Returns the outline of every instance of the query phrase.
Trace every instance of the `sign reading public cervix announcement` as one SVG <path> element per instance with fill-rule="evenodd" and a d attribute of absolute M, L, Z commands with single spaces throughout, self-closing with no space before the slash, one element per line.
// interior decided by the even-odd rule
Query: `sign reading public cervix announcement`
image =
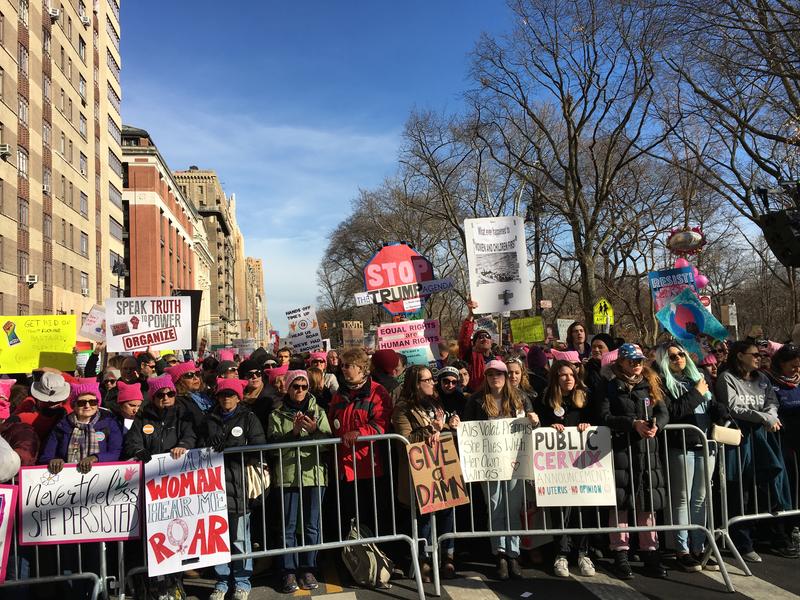
<path fill-rule="evenodd" d="M 111 352 L 131 352 L 147 350 L 178 349 L 192 349 L 191 298 L 182 296 L 173 297 L 148 297 L 114 298 L 106 300 L 106 330 L 107 350 Z"/>
<path fill-rule="evenodd" d="M 140 535 L 140 504 L 141 464 L 134 462 L 115 462 L 94 465 L 89 473 L 79 474 L 75 464 L 66 464 L 60 473 L 53 475 L 44 466 L 24 467 L 20 470 L 19 510 L 20 514 L 19 543 L 23 545 L 54 544 L 138 539 Z"/>
<path fill-rule="evenodd" d="M 230 562 L 230 549 L 223 455 L 208 448 L 188 450 L 181 458 L 173 459 L 168 453 L 155 455 L 145 466 L 146 529 L 148 561 L 148 573 L 151 577 Z"/>

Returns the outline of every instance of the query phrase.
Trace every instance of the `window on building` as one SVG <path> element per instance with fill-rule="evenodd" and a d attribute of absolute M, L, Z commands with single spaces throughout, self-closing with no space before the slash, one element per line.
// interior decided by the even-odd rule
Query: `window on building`
<path fill-rule="evenodd" d="M 0 69 L 0 98 L 1 100 L 4 96 L 4 89 L 5 75 L 4 71 L 1 67 Z"/>
<path fill-rule="evenodd" d="M 84 192 L 80 192 L 80 214 L 86 217 L 88 216 L 88 196 Z"/>
<path fill-rule="evenodd" d="M 46 193 L 50 193 L 52 182 L 52 172 L 50 168 L 45 166 L 42 171 L 42 182 L 45 187 L 46 185 Z"/>
<path fill-rule="evenodd" d="M 88 290 L 89 286 L 89 277 L 87 273 L 81 271 L 80 276 L 80 285 L 82 292 L 80 293 L 84 293 L 83 290 Z"/>
<path fill-rule="evenodd" d="M 66 103 L 66 98 L 64 89 L 62 88 L 60 91 L 59 110 L 63 113 L 65 109 Z"/>
<path fill-rule="evenodd" d="M 81 151 L 79 159 L 80 170 L 80 174 L 86 176 L 88 172 L 88 160 L 86 156 Z"/>
<path fill-rule="evenodd" d="M 60 49 L 60 70 L 63 72 L 65 69 L 65 51 L 63 45 Z"/>
<path fill-rule="evenodd" d="M 44 285 L 47 286 L 51 286 L 53 278 L 52 277 L 52 263 L 46 261 L 43 265 Z"/>
<path fill-rule="evenodd" d="M 82 99 L 85 103 L 87 90 L 86 89 L 86 82 L 85 78 L 81 75 L 79 75 L 79 94 Z"/>
<path fill-rule="evenodd" d="M 67 116 L 70 122 L 72 122 L 73 118 L 73 102 L 71 98 L 69 98 L 68 101 L 68 105 Z"/>
<path fill-rule="evenodd" d="M 122 177 L 122 164 L 120 160 L 113 151 L 109 148 L 108 154 L 109 166 L 114 173 L 121 177 Z"/>
<path fill-rule="evenodd" d="M 62 287 L 66 289 L 67 287 L 67 267 L 66 263 L 61 263 L 61 283 Z"/>
<path fill-rule="evenodd" d="M 19 19 L 27 28 L 29 21 L 29 5 L 28 0 L 19 0 L 19 5 L 18 9 L 19 15 Z"/>
<path fill-rule="evenodd" d="M 18 67 L 21 72 L 26 75 L 28 74 L 28 61 L 29 57 L 27 48 L 21 44 L 18 44 Z"/>
<path fill-rule="evenodd" d="M 65 200 L 67 188 L 66 183 L 66 179 L 64 175 L 62 175 L 61 178 L 61 193 L 60 198 L 63 202 L 64 198 Z"/>
<path fill-rule="evenodd" d="M 74 291 L 75 287 L 74 283 L 75 281 L 74 272 L 75 274 L 74 267 L 70 266 L 69 269 L 69 282 L 68 289 L 72 291 Z"/>
<path fill-rule="evenodd" d="M 51 89 L 52 85 L 51 81 L 49 77 L 45 75 L 43 78 L 43 96 L 46 101 L 51 102 Z"/>
<path fill-rule="evenodd" d="M 43 214 L 43 237 L 47 240 L 52 239 L 52 217 L 48 214 Z"/>
<path fill-rule="evenodd" d="M 49 30 L 43 27 L 42 40 L 43 38 L 43 52 L 49 57 L 51 50 L 51 34 Z"/>
<path fill-rule="evenodd" d="M 74 156 L 74 145 L 72 140 L 68 140 L 68 153 L 67 160 L 71 163 L 73 162 Z"/>
<path fill-rule="evenodd" d="M 17 263 L 19 280 L 24 281 L 26 276 L 29 274 L 29 255 L 27 251 L 18 250 L 17 255 L 18 262 Z"/>
<path fill-rule="evenodd" d="M 22 177 L 27 179 L 28 175 L 28 155 L 26 151 L 22 148 L 18 148 L 17 153 L 17 162 L 18 174 Z"/>
<path fill-rule="evenodd" d="M 60 132 L 59 152 L 63 157 L 66 153 L 66 137 L 64 132 Z"/>
<path fill-rule="evenodd" d="M 74 186 L 72 182 L 70 181 L 68 185 L 69 185 L 69 191 L 68 196 L 65 200 L 66 203 L 71 207 L 73 206 Z"/>
<path fill-rule="evenodd" d="M 27 229 L 29 224 L 29 204 L 28 200 L 19 197 L 18 202 L 18 226 L 24 229 Z"/>
<path fill-rule="evenodd" d="M 79 56 L 85 64 L 86 58 L 86 42 L 80 35 L 78 38 L 78 50 Z"/>
<path fill-rule="evenodd" d="M 112 217 L 109 217 L 109 232 L 112 237 L 118 240 L 123 240 L 123 226 L 117 221 Z"/>
<path fill-rule="evenodd" d="M 3 14 L 4 13 L 0 13 L 0 45 L 5 46 L 5 18 Z"/>
<path fill-rule="evenodd" d="M 18 119 L 20 123 L 26 126 L 28 125 L 29 114 L 29 108 L 27 100 L 23 96 L 19 95 L 18 98 Z"/>
<path fill-rule="evenodd" d="M 121 209 L 123 207 L 122 196 L 120 192 L 113 184 L 109 183 L 109 198 L 112 203 L 113 204 Z"/>
<path fill-rule="evenodd" d="M 89 239 L 87 234 L 81 231 L 80 236 L 80 245 L 79 250 L 81 255 L 88 258 L 89 243 Z M 81 286 L 84 287 L 89 287 L 87 286 Z"/>
<path fill-rule="evenodd" d="M 72 37 L 72 21 L 71 17 L 67 17 L 66 31 L 66 35 L 68 39 L 71 43 Z M 63 15 L 63 10 L 62 13 Z"/>

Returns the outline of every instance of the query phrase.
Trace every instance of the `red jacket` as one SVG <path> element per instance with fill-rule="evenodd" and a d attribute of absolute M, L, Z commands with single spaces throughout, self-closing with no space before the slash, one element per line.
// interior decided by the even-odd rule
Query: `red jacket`
<path fill-rule="evenodd" d="M 32 426 L 22 422 L 13 420 L 4 422 L 0 427 L 0 434 L 20 457 L 21 466 L 32 466 L 37 464 L 40 442 L 39 438 Z"/>
<path fill-rule="evenodd" d="M 43 412 L 37 408 L 35 399 L 31 397 L 27 397 L 18 407 L 12 418 L 16 417 L 21 422 L 31 425 L 39 437 L 42 446 L 46 441 L 50 433 L 57 423 L 67 414 L 71 411 L 71 407 L 68 402 L 61 405 L 56 408 Z"/>
<path fill-rule="evenodd" d="M 481 354 L 472 351 L 472 337 L 475 326 L 475 321 L 471 319 L 465 319 L 461 326 L 458 339 L 460 358 L 467 363 L 467 369 L 470 376 L 470 380 L 467 389 L 471 392 L 478 391 L 482 386 L 484 378 L 484 372 L 485 364 L 487 359 Z"/>
<path fill-rule="evenodd" d="M 386 433 L 393 409 L 391 397 L 384 387 L 368 378 L 365 384 L 357 390 L 351 390 L 341 386 L 332 399 L 328 409 L 328 418 L 334 436 L 339 437 L 350 431 L 358 431 L 360 436 L 382 434 Z M 370 443 L 356 443 L 355 448 L 355 469 L 353 463 L 353 450 L 340 444 L 338 450 L 339 476 L 348 481 L 371 478 L 383 474 L 381 454 L 383 444 L 373 444 L 374 473 L 370 456 Z"/>

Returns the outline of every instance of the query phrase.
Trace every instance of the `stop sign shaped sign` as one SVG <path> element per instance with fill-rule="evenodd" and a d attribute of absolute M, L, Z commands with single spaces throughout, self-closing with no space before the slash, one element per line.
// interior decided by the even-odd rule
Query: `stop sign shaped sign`
<path fill-rule="evenodd" d="M 398 299 L 382 303 L 383 307 L 393 315 L 417 312 L 420 307 L 419 303 L 415 303 L 414 299 L 422 297 L 416 291 L 416 284 L 434 279 L 432 264 L 418 252 L 406 244 L 400 243 L 395 243 L 385 246 L 374 255 L 364 268 L 365 287 L 368 291 L 393 289 L 390 297 Z"/>

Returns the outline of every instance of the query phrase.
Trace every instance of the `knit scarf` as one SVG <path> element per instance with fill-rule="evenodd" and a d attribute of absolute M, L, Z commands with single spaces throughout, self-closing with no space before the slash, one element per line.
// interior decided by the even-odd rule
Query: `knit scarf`
<path fill-rule="evenodd" d="M 345 384 L 348 389 L 352 391 L 358 390 L 363 387 L 369 378 L 369 376 L 365 376 L 365 378 L 359 382 L 358 383 L 354 383 L 346 382 L 345 380 Z"/>
<path fill-rule="evenodd" d="M 78 422 L 75 413 L 71 413 L 67 416 L 68 422 L 73 427 L 68 446 L 66 460 L 67 463 L 76 463 L 85 458 L 92 455 L 99 456 L 99 443 L 96 437 L 94 426 L 99 419 L 100 415 L 99 411 L 86 423 Z"/>
<path fill-rule="evenodd" d="M 640 383 L 643 379 L 643 374 L 634 375 L 630 375 L 626 374 L 618 364 L 613 363 L 612 370 L 617 379 L 621 380 L 630 390 L 636 385 Z"/>
<path fill-rule="evenodd" d="M 213 407 L 213 403 L 211 399 L 206 396 L 206 395 L 199 392 L 190 392 L 189 395 L 195 403 L 202 411 L 207 412 Z"/>
<path fill-rule="evenodd" d="M 796 375 L 798 376 L 792 377 L 780 376 L 780 375 L 776 377 L 779 382 L 783 385 L 790 389 L 794 389 L 800 385 L 800 374 Z"/>

